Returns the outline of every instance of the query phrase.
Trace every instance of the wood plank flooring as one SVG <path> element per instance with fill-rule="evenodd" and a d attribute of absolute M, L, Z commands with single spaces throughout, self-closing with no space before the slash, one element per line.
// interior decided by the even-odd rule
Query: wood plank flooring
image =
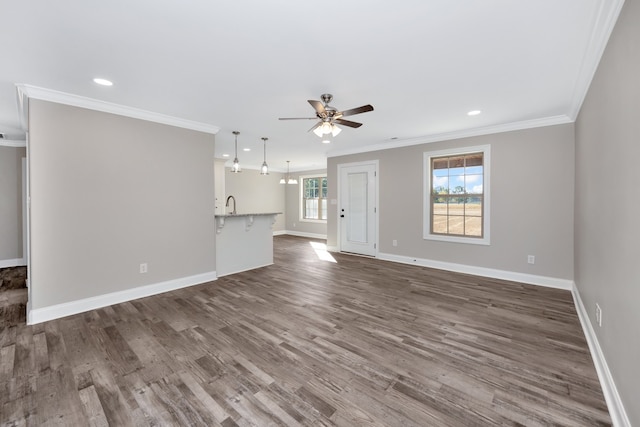
<path fill-rule="evenodd" d="M 229 276 L 210 283 L 129 302 L 33 326 L 24 325 L 24 315 L 12 307 L 22 303 L 16 293 L 0 298 L 3 313 L 0 335 L 0 424 L 4 426 L 41 425 L 94 426 L 198 425 L 207 426 L 417 426 L 552 425 L 575 426 L 612 425 L 597 377 L 569 292 L 334 253 L 335 263 L 321 259 L 307 239 L 284 236 L 275 237 L 275 265 Z"/>

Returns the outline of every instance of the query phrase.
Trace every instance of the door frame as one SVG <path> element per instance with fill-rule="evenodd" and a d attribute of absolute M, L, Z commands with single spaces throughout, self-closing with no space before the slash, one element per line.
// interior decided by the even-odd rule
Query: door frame
<path fill-rule="evenodd" d="M 345 168 L 374 165 L 375 181 L 375 204 L 375 215 L 369 226 L 373 226 L 375 235 L 374 244 L 374 258 L 378 258 L 379 250 L 379 177 L 379 160 L 377 159 L 364 161 L 338 164 L 337 167 L 337 201 L 336 210 L 337 248 L 339 252 L 342 252 L 342 227 L 340 221 L 341 197 L 342 181 L 341 183 L 342 170 Z"/>

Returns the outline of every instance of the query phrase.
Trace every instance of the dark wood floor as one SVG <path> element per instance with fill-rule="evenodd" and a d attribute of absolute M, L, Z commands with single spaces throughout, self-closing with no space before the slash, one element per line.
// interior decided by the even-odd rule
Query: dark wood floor
<path fill-rule="evenodd" d="M 0 297 L 4 315 L 0 337 L 0 424 L 5 425 L 188 425 L 253 426 L 285 425 L 342 426 L 607 425 L 611 423 L 582 330 L 569 292 L 333 253 L 336 263 L 321 259 L 307 239 L 283 236 L 275 238 L 275 265 L 222 278 L 214 282 L 31 326 L 24 325 L 24 315 L 11 307 L 24 302 L 24 291 L 13 291 Z"/>

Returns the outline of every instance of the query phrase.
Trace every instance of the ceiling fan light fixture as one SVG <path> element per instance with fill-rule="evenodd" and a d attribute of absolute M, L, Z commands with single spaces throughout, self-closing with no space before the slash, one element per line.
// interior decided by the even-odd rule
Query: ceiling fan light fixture
<path fill-rule="evenodd" d="M 369 112 L 374 110 L 373 106 L 369 104 L 358 107 L 340 111 L 334 107 L 328 105 L 334 97 L 330 94 L 323 94 L 321 97 L 322 101 L 312 100 L 307 100 L 315 111 L 315 117 L 291 117 L 279 118 L 279 120 L 310 120 L 320 119 L 308 132 L 313 131 L 319 138 L 323 138 L 323 142 L 327 142 L 325 136 L 330 134 L 335 138 L 342 130 L 333 122 L 339 123 L 341 125 L 353 128 L 359 128 L 363 123 L 343 119 L 343 117 Z"/>
<path fill-rule="evenodd" d="M 329 135 L 324 135 L 322 138 L 322 142 L 323 144 L 327 144 L 331 143 L 331 138 L 332 140 L 331 134 L 327 134 Z"/>
<path fill-rule="evenodd" d="M 331 122 L 326 121 L 324 122 L 323 122 L 320 128 L 321 128 L 322 135 L 332 133 L 332 129 L 334 125 L 333 126 Z"/>
<path fill-rule="evenodd" d="M 318 137 L 323 138 L 324 143 L 328 135 L 335 137 L 343 130 L 336 125 L 328 121 L 325 121 L 320 125 L 316 127 L 313 131 Z"/>

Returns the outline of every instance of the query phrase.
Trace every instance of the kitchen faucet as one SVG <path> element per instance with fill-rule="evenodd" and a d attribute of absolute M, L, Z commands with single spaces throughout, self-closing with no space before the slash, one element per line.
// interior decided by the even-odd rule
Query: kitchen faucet
<path fill-rule="evenodd" d="M 236 209 L 236 201 L 234 196 L 232 195 L 231 195 L 227 197 L 226 202 L 226 207 L 229 207 L 229 203 L 231 198 L 233 201 L 233 209 L 231 213 L 233 215 L 237 214 Z"/>

